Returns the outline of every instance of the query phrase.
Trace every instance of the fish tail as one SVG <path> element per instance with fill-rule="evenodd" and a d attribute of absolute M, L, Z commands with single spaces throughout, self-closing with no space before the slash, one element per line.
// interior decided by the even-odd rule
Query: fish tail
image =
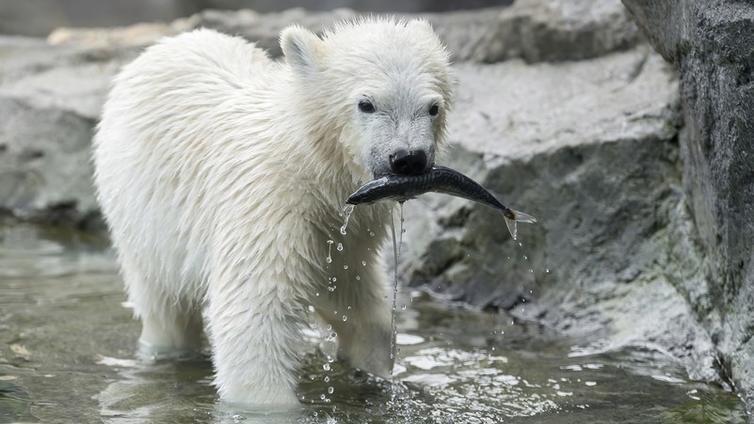
<path fill-rule="evenodd" d="M 505 222 L 509 232 L 513 240 L 517 240 L 517 222 L 530 223 L 535 223 L 537 222 L 536 218 L 530 215 L 523 212 L 511 209 L 505 210 L 504 216 Z"/>

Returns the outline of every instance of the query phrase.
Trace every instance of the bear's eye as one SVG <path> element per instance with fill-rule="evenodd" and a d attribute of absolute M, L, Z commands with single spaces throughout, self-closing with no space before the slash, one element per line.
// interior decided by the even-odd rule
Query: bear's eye
<path fill-rule="evenodd" d="M 433 104 L 430 108 L 429 110 L 429 114 L 432 116 L 434 116 L 438 115 L 439 111 L 439 107 L 437 104 Z"/>
<path fill-rule="evenodd" d="M 368 100 L 362 100 L 358 102 L 358 107 L 361 112 L 367 113 L 371 113 L 375 112 L 375 108 L 373 104 Z"/>

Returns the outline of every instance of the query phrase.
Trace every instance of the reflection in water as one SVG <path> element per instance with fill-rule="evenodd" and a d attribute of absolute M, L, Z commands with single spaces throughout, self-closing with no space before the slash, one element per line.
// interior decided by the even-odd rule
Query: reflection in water
<path fill-rule="evenodd" d="M 96 396 L 100 407 L 100 415 L 106 423 L 141 423 L 149 421 L 162 420 L 166 422 L 183 418 L 188 418 L 203 413 L 209 416 L 214 402 L 214 390 L 209 385 L 211 370 L 209 362 L 201 359 L 172 362 L 148 363 L 132 359 L 102 357 L 99 363 L 109 366 L 117 370 L 117 376 Z"/>
<path fill-rule="evenodd" d="M 303 404 L 293 411 L 245 411 L 237 407 L 218 404 L 211 382 L 212 368 L 207 355 L 187 360 L 146 363 L 134 360 L 138 325 L 123 302 L 125 296 L 110 253 L 80 235 L 19 225 L 4 228 L 0 223 L 0 422 L 34 421 L 51 422 L 164 423 L 547 423 L 599 422 L 622 423 L 745 423 L 742 405 L 735 396 L 708 385 L 688 381 L 681 368 L 656 352 L 629 350 L 591 354 L 575 341 L 562 339 L 534 325 L 514 322 L 504 314 L 484 314 L 434 303 L 418 292 L 400 302 L 409 306 L 399 313 L 395 385 L 346 368 L 334 361 L 325 373 L 326 356 L 315 349 L 314 331 L 306 332 L 312 350 L 305 358 L 298 389 Z"/>

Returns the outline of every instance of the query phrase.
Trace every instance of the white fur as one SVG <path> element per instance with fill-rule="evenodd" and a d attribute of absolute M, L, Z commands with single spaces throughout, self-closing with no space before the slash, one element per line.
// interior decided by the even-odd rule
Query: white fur
<path fill-rule="evenodd" d="M 199 30 L 162 40 L 124 68 L 114 82 L 95 141 L 96 186 L 118 256 L 129 297 L 143 323 L 141 342 L 144 353 L 159 353 L 198 348 L 204 320 L 212 348 L 218 390 L 223 400 L 251 404 L 294 404 L 301 324 L 307 320 L 306 309 L 310 304 L 338 332 L 339 354 L 354 366 L 382 376 L 390 375 L 390 315 L 383 266 L 377 253 L 386 235 L 389 204 L 356 207 L 346 236 L 341 236 L 339 211 L 350 192 L 387 166 L 387 156 L 396 146 L 418 144 L 420 148 L 433 148 L 443 137 L 445 112 L 450 102 L 450 81 L 447 54 L 426 22 L 400 22 L 389 19 L 369 19 L 340 25 L 321 39 L 303 28 L 291 27 L 280 38 L 287 61 L 275 62 L 250 43 L 209 30 Z M 355 107 L 363 94 L 375 99 L 379 112 L 366 117 Z M 444 106 L 438 117 L 428 118 L 425 109 L 431 100 Z M 334 240 L 332 264 L 326 264 L 328 240 Z M 326 286 L 330 276 L 337 277 L 337 289 L 330 294 Z M 343 253 L 336 250 L 337 242 L 344 245 Z"/>

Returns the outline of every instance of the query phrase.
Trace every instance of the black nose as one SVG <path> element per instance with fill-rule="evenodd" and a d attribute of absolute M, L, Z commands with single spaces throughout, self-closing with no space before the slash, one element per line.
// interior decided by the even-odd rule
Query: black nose
<path fill-rule="evenodd" d="M 425 152 L 421 150 L 416 150 L 408 151 L 401 149 L 390 155 L 390 164 L 392 172 L 399 175 L 418 175 L 424 173 L 427 167 L 427 156 Z"/>

